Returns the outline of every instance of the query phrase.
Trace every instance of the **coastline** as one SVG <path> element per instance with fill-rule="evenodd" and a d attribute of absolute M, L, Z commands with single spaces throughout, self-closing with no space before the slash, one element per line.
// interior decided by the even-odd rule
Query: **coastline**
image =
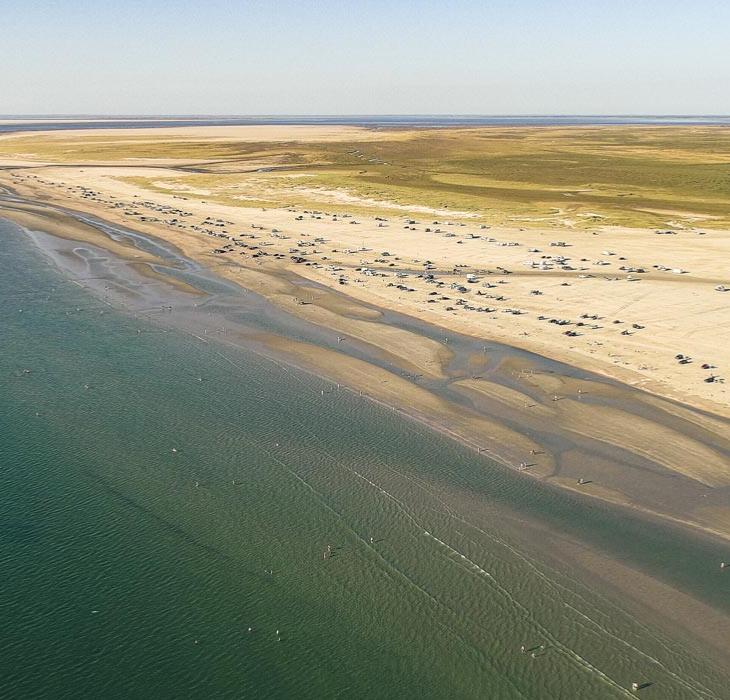
<path fill-rule="evenodd" d="M 678 523 L 730 540 L 730 509 L 721 493 L 710 500 L 708 487 L 725 487 L 722 472 L 702 471 L 708 461 L 721 463 L 730 447 L 725 435 L 726 421 L 656 397 L 648 404 L 640 391 L 593 374 L 489 342 L 486 354 L 478 351 L 486 341 L 453 335 L 447 346 L 433 341 L 444 331 L 405 316 L 390 318 L 383 311 L 307 281 L 307 290 L 320 296 L 306 305 L 294 303 L 303 290 L 291 273 L 275 276 L 257 270 L 243 276 L 232 274 L 236 286 L 258 294 L 279 313 L 296 319 L 316 335 L 296 342 L 297 325 L 290 333 L 249 328 L 233 341 L 234 321 L 223 340 L 257 345 L 258 349 L 397 410 L 518 471 L 562 489 Z M 172 280 L 179 292 L 192 293 L 195 284 L 155 270 L 154 257 L 125 240 L 112 240 L 88 222 L 75 229 L 69 214 L 57 213 L 70 240 L 75 236 L 123 257 L 139 272 L 165 286 Z M 680 453 L 686 455 L 689 477 L 679 490 L 671 460 Z M 654 446 L 665 448 L 667 457 L 653 453 Z M 28 225 L 27 213 L 21 212 L 17 222 Z M 559 403 L 549 399 L 557 390 L 561 395 Z M 224 312 L 220 317 L 222 325 L 231 323 Z M 363 323 L 367 330 L 352 332 Z M 638 424 L 637 409 L 644 415 Z M 202 327 L 196 337 L 205 338 Z M 575 485 L 582 477 L 587 484 Z"/>
<path fill-rule="evenodd" d="M 102 148 L 107 142 L 116 149 L 106 159 L 58 156 L 43 161 L 43 152 L 24 162 L 20 153 L 0 159 L 4 166 L 3 181 L 30 200 L 54 202 L 169 240 L 190 256 L 247 286 L 259 271 L 269 274 L 258 287 L 268 294 L 267 284 L 287 271 L 375 308 L 399 310 L 465 335 L 488 338 L 559 360 L 730 419 L 730 394 L 722 381 L 708 384 L 698 362 L 725 371 L 722 296 L 712 289 L 727 282 L 723 267 L 707 261 L 730 254 L 730 238 L 725 230 L 703 229 L 719 217 L 657 209 L 668 225 L 675 223 L 681 235 L 669 241 L 657 239 L 653 231 L 597 221 L 593 230 L 564 212 L 543 221 L 526 216 L 509 225 L 479 225 L 485 218 L 478 212 L 421 209 L 420 216 L 453 217 L 437 237 L 421 226 L 399 226 L 411 216 L 419 216 L 418 207 L 348 195 L 336 188 L 287 185 L 280 197 L 308 195 L 328 202 L 329 213 L 309 214 L 303 205 L 276 205 L 265 202 L 268 179 L 297 183 L 298 166 L 277 165 L 281 157 L 237 156 L 226 153 L 233 142 L 245 151 L 287 138 L 291 143 L 338 151 L 340 141 L 368 148 L 374 137 L 401 148 L 409 132 L 372 132 L 351 127 L 304 127 L 300 132 L 283 126 L 151 130 L 146 136 L 118 129 L 77 136 L 67 143 Z M 437 261 L 433 271 L 445 282 L 463 284 L 463 274 L 455 274 L 465 259 L 490 259 L 487 270 L 475 265 L 478 280 L 510 285 L 485 296 L 494 313 L 473 314 L 427 297 L 429 288 L 415 278 L 426 255 Z M 569 256 L 593 256 L 593 261 L 571 271 L 523 269 L 524 238 L 544 250 L 558 236 L 565 238 Z M 230 234 L 229 225 L 243 230 L 238 245 L 248 238 L 262 241 L 213 253 L 218 233 Z M 546 328 L 544 317 L 563 314 L 581 327 L 576 338 L 561 338 L 560 328 Z M 657 258 L 670 266 L 692 265 L 688 275 L 650 270 L 647 262 L 668 242 L 672 244 Z M 320 236 L 328 239 L 315 256 L 310 248 L 298 248 L 306 264 L 292 264 L 287 253 L 296 243 L 296 235 L 309 246 Z M 625 259 L 647 267 L 639 278 L 610 268 Z M 171 153 L 121 158 L 125 149 L 143 154 L 148 143 L 158 149 L 162 139 Z M 247 178 L 231 189 L 253 194 L 219 196 L 216 191 L 231 178 Z M 391 289 L 393 271 L 407 272 L 409 293 Z M 698 364 L 678 368 L 671 347 L 696 357 Z M 606 319 L 599 331 L 577 318 L 581 310 Z M 64 132 L 38 135 L 44 148 L 56 149 Z M 383 206 L 400 215 L 382 228 L 376 212 Z M 374 259 L 378 251 L 393 246 L 390 261 Z M 1 140 L 22 143 L 29 137 L 19 134 Z M 530 130 L 502 130 L 500 134 L 531 134 Z M 362 266 L 374 271 L 369 278 L 356 273 Z M 359 221 L 347 220 L 346 210 L 352 210 Z M 168 217 L 183 210 L 190 219 Z M 522 316 L 500 316 L 516 308 Z M 202 219 L 227 223 L 209 227 Z M 462 130 L 446 131 L 459 140 Z M 498 279 L 507 265 L 509 278 Z"/>
<path fill-rule="evenodd" d="M 722 633 L 717 625 L 730 624 L 730 618 L 723 614 L 716 618 L 716 635 L 708 634 L 703 625 L 695 624 L 695 620 L 711 618 L 716 614 L 702 604 L 682 596 L 675 590 L 640 573 L 630 564 L 611 559 L 611 555 L 605 552 L 598 554 L 591 546 L 587 549 L 570 536 L 564 535 L 548 547 L 549 540 L 553 537 L 543 524 L 523 514 L 514 525 L 515 536 L 524 539 L 529 531 L 534 539 L 530 546 L 539 550 L 543 556 L 555 561 L 562 561 L 565 567 L 579 566 L 587 575 L 591 571 L 599 588 L 610 585 L 615 590 L 610 596 L 644 615 L 650 615 L 655 623 L 668 633 L 678 621 L 687 628 L 686 639 L 696 639 L 691 644 L 691 648 L 704 649 L 703 654 L 709 653 L 706 644 L 713 648 L 711 654 L 719 659 L 726 659 L 726 651 L 718 640 Z M 227 333 L 209 337 L 195 335 L 195 328 L 189 328 L 186 332 L 213 346 L 222 341 L 221 348 L 229 343 L 237 347 L 241 346 L 250 351 L 257 352 L 257 342 L 261 346 L 258 350 L 264 357 L 278 363 L 275 356 L 271 357 L 271 337 L 257 332 L 241 331 L 240 337 L 232 337 L 233 331 L 229 328 Z M 484 506 L 479 495 L 465 492 L 460 494 L 452 492 L 448 499 L 462 504 L 470 502 L 466 512 L 470 511 L 477 517 L 478 510 Z M 180 287 L 164 284 L 169 290 L 159 299 L 179 303 L 181 296 L 189 296 L 189 292 Z M 168 325 L 180 331 L 190 322 L 169 324 L 164 314 L 157 318 L 149 313 L 141 313 L 154 324 Z M 102 295 L 109 277 L 99 280 L 90 280 L 78 283 L 88 288 L 95 284 L 99 285 L 93 293 Z M 652 599 L 671 601 L 671 605 L 665 611 L 652 606 Z M 387 407 L 388 403 L 375 396 L 365 396 L 364 399 Z M 633 584 L 639 584 L 645 598 L 637 597 L 634 601 Z M 397 415 L 418 420 L 418 416 L 401 409 Z M 138 269 L 122 263 L 116 270 L 127 269 L 139 275 Z M 287 364 L 297 365 L 289 354 L 282 354 Z M 334 364 L 331 351 L 324 366 L 331 368 Z M 99 238 L 93 245 L 103 249 L 103 237 Z M 313 372 L 312 364 L 308 363 L 301 368 L 308 372 Z M 452 434 L 461 444 L 466 444 L 465 438 Z M 134 316 L 139 313 L 129 306 L 126 311 Z M 106 302 L 117 307 L 117 300 L 107 298 Z M 321 362 L 319 376 L 325 375 Z M 429 429 L 437 427 L 424 421 Z M 349 372 L 351 385 L 355 377 Z M 391 372 L 389 381 L 396 381 Z M 327 379 L 333 383 L 337 377 Z M 404 387 L 398 386 L 396 394 Z M 350 386 L 350 393 L 354 395 L 354 390 Z M 111 256 L 105 264 L 112 262 Z M 335 392 L 335 385 L 329 384 Z M 447 498 L 446 491 L 441 498 Z"/>

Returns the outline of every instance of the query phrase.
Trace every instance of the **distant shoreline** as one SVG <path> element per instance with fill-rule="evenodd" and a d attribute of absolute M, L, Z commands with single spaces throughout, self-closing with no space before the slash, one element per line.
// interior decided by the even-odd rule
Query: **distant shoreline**
<path fill-rule="evenodd" d="M 0 115 L 0 133 L 24 131 L 110 128 L 119 129 L 206 126 L 273 125 L 291 126 L 296 125 L 335 125 L 386 128 L 408 127 L 413 128 L 511 126 L 521 127 L 542 126 L 730 126 L 730 115 L 445 115 L 252 115 L 248 116 L 130 115 Z"/>

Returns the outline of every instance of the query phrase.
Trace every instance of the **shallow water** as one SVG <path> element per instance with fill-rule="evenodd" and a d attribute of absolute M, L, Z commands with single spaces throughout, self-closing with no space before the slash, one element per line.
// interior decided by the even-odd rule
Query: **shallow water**
<path fill-rule="evenodd" d="M 206 343 L 114 310 L 60 275 L 17 228 L 0 221 L 0 324 L 0 448 L 3 587 L 4 649 L 0 664 L 5 696 L 63 698 L 136 697 L 628 698 L 631 681 L 653 683 L 641 692 L 647 698 L 727 698 L 728 672 L 622 607 L 541 549 L 540 532 L 579 537 L 587 546 L 622 558 L 728 612 L 728 578 L 716 573 L 717 545 L 568 496 L 511 473 L 440 436 L 316 378 L 245 351 Z"/>

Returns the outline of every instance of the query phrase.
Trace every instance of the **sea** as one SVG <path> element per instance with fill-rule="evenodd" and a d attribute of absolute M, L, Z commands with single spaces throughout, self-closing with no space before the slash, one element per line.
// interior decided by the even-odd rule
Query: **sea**
<path fill-rule="evenodd" d="M 374 128 L 411 128 L 541 126 L 545 127 L 576 126 L 642 125 L 665 126 L 730 126 L 730 116 L 726 115 L 323 115 L 175 116 L 43 115 L 0 115 L 0 133 L 7 132 L 82 129 L 188 127 L 198 126 L 279 125 L 341 125 Z"/>
<path fill-rule="evenodd" d="M 729 697 L 729 670 L 693 643 L 578 570 L 561 552 L 577 549 L 603 562 L 618 561 L 682 591 L 724 616 L 730 613 L 730 579 L 716 567 L 721 549 L 712 541 L 535 483 L 420 425 L 317 377 L 245 348 L 207 341 L 109 303 L 61 270 L 25 230 L 0 218 L 0 537 L 2 635 L 1 698 L 423 698 L 566 699 L 635 697 L 630 685 L 640 683 L 642 698 L 718 700 Z"/>

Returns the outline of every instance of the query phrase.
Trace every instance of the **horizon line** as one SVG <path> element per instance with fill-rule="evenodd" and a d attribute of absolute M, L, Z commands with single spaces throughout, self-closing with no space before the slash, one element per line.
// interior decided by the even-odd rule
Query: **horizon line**
<path fill-rule="evenodd" d="M 617 118 L 622 117 L 687 118 L 710 117 L 715 118 L 730 117 L 728 113 L 633 113 L 629 112 L 621 113 L 310 113 L 301 113 L 171 113 L 28 113 L 0 114 L 0 119 L 87 118 L 122 118 L 133 119 L 164 118 L 168 119 L 181 118 L 192 119 L 215 118 L 225 119 L 266 118 L 285 118 L 289 117 L 306 118 L 324 117 L 329 118 L 381 118 L 398 117 L 421 118 L 437 117 L 442 118 L 539 118 L 543 117 L 558 118 L 567 118 L 576 117 L 581 118 L 600 117 Z"/>

